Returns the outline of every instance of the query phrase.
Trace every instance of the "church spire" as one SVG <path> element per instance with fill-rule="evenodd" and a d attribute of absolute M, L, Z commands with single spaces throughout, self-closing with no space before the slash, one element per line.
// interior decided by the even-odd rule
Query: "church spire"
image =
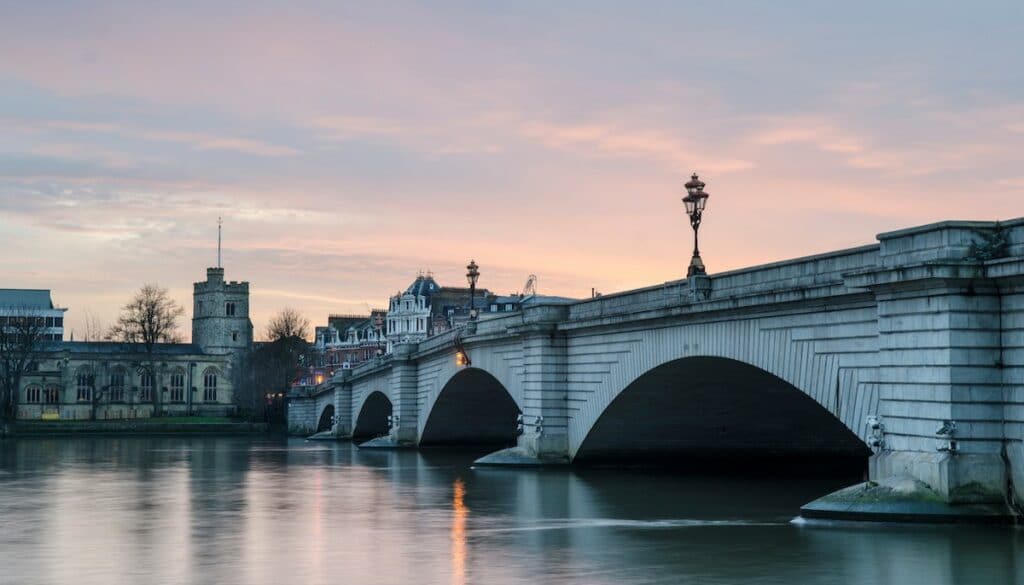
<path fill-rule="evenodd" d="M 218 215 L 218 237 L 217 260 L 217 267 L 220 268 L 222 267 L 221 260 L 222 230 L 222 218 Z"/>

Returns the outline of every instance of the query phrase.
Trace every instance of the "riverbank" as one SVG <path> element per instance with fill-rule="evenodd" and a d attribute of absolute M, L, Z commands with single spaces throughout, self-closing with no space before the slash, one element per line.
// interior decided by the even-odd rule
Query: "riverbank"
<path fill-rule="evenodd" d="M 163 417 L 144 419 L 87 421 L 80 420 L 58 421 L 19 421 L 9 424 L 6 436 L 40 436 L 97 434 L 108 435 L 236 435 L 261 434 L 269 431 L 269 424 L 240 421 L 222 417 Z M 1 438 L 6 433 L 0 433 Z"/>

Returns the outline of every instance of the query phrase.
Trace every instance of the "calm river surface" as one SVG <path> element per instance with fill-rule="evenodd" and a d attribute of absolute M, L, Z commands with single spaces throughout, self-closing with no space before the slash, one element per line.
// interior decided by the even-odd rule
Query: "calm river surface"
<path fill-rule="evenodd" d="M 810 525 L 791 522 L 800 505 L 851 480 L 716 478 L 648 471 L 585 470 L 581 471 L 470 469 L 473 452 L 362 452 L 347 444 L 240 438 L 65 438 L 0 441 L 0 584 L 226 584 L 316 585 L 321 584 L 532 584 L 786 583 L 1024 584 L 1024 531 L 1010 528 L 920 527 L 865 525 Z"/>

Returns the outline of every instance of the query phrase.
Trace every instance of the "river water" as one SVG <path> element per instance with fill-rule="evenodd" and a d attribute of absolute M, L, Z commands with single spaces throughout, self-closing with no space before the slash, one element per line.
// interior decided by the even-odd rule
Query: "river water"
<path fill-rule="evenodd" d="M 475 453 L 461 451 L 389 452 L 359 450 L 348 444 L 245 438 L 50 438 L 0 441 L 0 584 L 60 584 L 223 584 L 227 585 L 412 584 L 569 584 L 782 583 L 1024 584 L 1024 531 L 1010 528 L 793 523 L 800 505 L 857 478 L 708 477 L 693 473 L 640 470 L 504 470 L 470 468 Z"/>

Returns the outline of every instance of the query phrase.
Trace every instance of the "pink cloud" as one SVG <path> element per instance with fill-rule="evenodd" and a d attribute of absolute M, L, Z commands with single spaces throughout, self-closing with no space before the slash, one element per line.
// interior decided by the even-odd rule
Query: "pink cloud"
<path fill-rule="evenodd" d="M 748 170 L 754 167 L 753 162 L 736 158 L 708 156 L 705 150 L 694 147 L 666 132 L 635 127 L 625 124 L 621 126 L 597 123 L 579 124 L 563 124 L 548 122 L 525 122 L 521 128 L 522 134 L 551 148 L 566 149 L 594 156 L 608 157 L 653 158 L 663 161 L 678 169 L 698 168 L 703 171 L 721 174 Z"/>
<path fill-rule="evenodd" d="M 301 154 L 299 150 L 289 146 L 275 144 L 256 139 L 233 136 L 224 136 L 207 132 L 156 129 L 118 124 L 61 120 L 30 121 L 26 120 L 5 119 L 4 126 L 13 130 L 30 133 L 37 133 L 49 130 L 62 131 L 78 134 L 109 134 L 131 139 L 184 144 L 196 150 L 228 150 L 263 157 L 289 157 Z M 69 152 L 64 153 L 69 156 L 80 157 L 82 153 Z"/>

